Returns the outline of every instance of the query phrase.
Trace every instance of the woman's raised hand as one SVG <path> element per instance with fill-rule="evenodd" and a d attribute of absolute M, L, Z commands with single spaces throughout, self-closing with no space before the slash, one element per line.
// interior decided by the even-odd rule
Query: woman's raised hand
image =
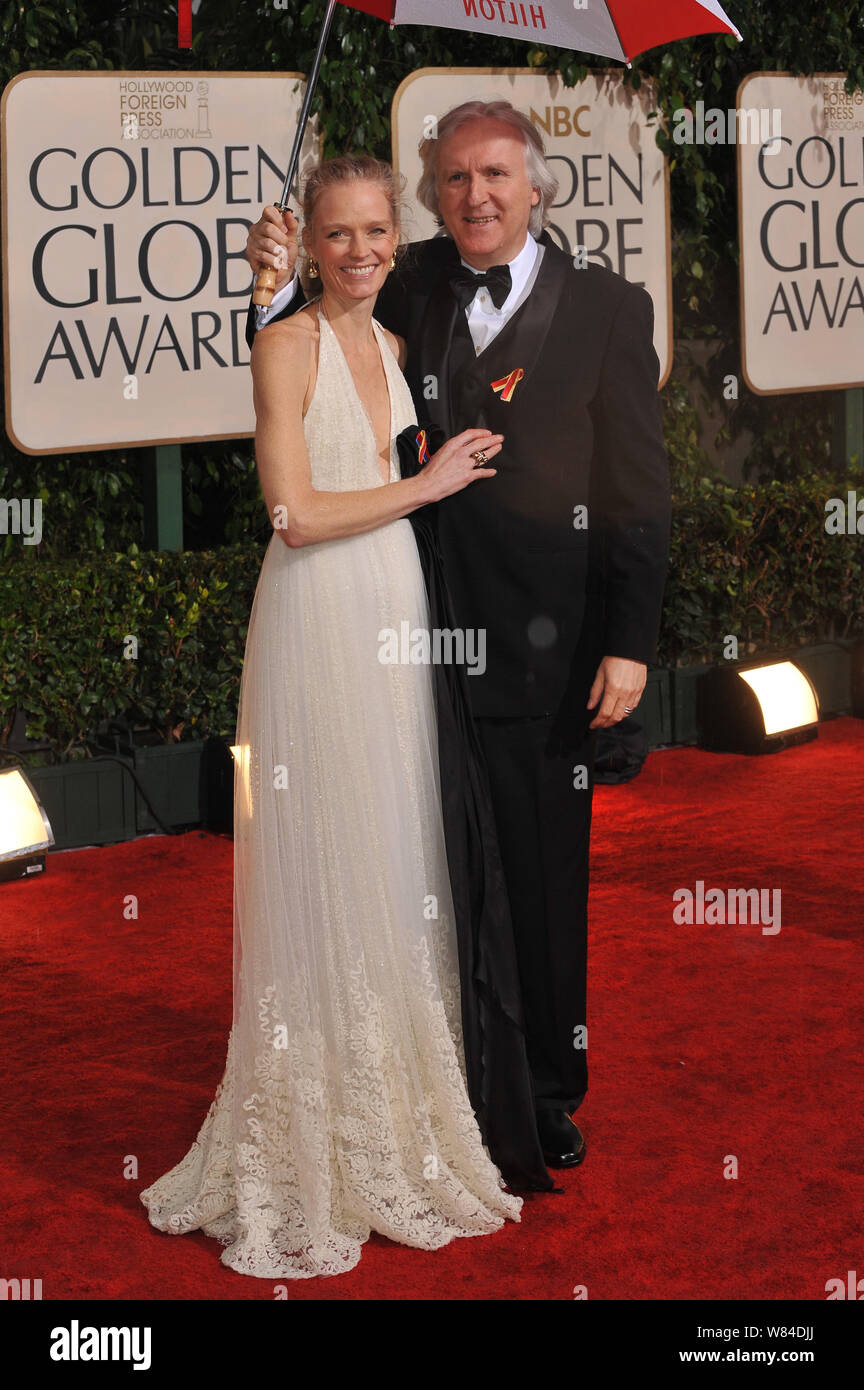
<path fill-rule="evenodd" d="M 490 460 L 501 451 L 504 435 L 494 434 L 485 429 L 476 428 L 467 430 L 449 439 L 430 459 L 418 476 L 423 479 L 428 491 L 427 501 L 438 501 L 463 489 L 475 480 L 496 476 L 497 469 L 485 467 L 485 460 Z M 480 466 L 473 455 L 481 451 L 486 457 Z"/>

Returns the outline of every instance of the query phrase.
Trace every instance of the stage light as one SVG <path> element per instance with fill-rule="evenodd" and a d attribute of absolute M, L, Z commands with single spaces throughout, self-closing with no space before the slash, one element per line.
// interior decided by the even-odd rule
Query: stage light
<path fill-rule="evenodd" d="M 776 665 L 741 671 L 741 677 L 755 692 L 762 711 L 765 735 L 769 737 L 788 730 L 813 726 L 818 720 L 818 707 L 815 692 L 804 674 L 790 662 L 783 662 Z"/>
<path fill-rule="evenodd" d="M 807 675 L 790 660 L 776 662 L 714 669 L 705 676 L 700 692 L 701 745 L 709 750 L 754 754 L 770 752 L 816 738 L 819 715 L 818 697 Z"/>
<path fill-rule="evenodd" d="M 49 822 L 35 792 L 24 774 L 17 768 L 0 772 L 0 881 L 9 881 L 45 871 L 45 850 L 56 842 Z"/>

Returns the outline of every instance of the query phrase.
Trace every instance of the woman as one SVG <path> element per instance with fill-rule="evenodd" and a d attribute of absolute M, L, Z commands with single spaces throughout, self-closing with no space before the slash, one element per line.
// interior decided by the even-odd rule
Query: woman
<path fill-rule="evenodd" d="M 387 633 L 430 628 L 427 596 L 409 513 L 473 484 L 483 486 L 496 470 L 478 465 L 499 453 L 502 437 L 477 428 L 446 442 L 414 477 L 399 478 L 396 439 L 416 417 L 401 369 L 406 349 L 371 317 L 376 296 L 392 266 L 398 239 L 398 196 L 390 166 L 360 157 L 325 162 L 306 183 L 304 243 L 312 276 L 320 276 L 321 299 L 257 337 L 252 356 L 258 473 L 274 530 L 261 570 L 250 621 L 238 712 L 235 805 L 235 1001 L 225 1074 L 194 1146 L 180 1163 L 141 1194 L 153 1225 L 173 1234 L 200 1228 L 225 1243 L 222 1262 L 239 1272 L 279 1279 L 336 1274 L 355 1266 L 371 1230 L 426 1250 L 497 1229 L 520 1216 L 521 1198 L 507 1192 L 484 1146 L 466 1089 L 454 918 L 442 821 L 434 689 L 428 665 L 385 661 Z"/>

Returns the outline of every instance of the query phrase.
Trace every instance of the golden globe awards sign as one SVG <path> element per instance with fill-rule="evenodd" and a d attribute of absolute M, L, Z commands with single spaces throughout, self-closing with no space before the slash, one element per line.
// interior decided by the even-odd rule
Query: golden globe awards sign
<path fill-rule="evenodd" d="M 7 432 L 19 449 L 37 454 L 116 446 L 239 437 L 254 431 L 254 413 L 244 328 L 252 275 L 243 253 L 248 227 L 264 204 L 279 199 L 302 95 L 301 75 L 172 72 L 26 72 L 7 85 L 2 101 L 3 271 Z M 309 134 L 303 162 L 314 156 L 314 138 Z"/>
<path fill-rule="evenodd" d="M 810 78 L 760 72 L 745 78 L 738 91 L 738 108 L 780 110 L 780 136 L 738 147 L 741 268 L 740 279 L 743 369 L 748 386 L 758 394 L 864 386 L 864 93 L 845 94 L 845 74 L 816 74 Z"/>
<path fill-rule="evenodd" d="M 507 99 L 532 119 L 543 137 L 550 163 L 559 183 L 558 200 L 551 211 L 550 235 L 570 255 L 582 248 L 588 261 L 599 263 L 644 286 L 652 296 L 655 313 L 655 346 L 660 363 L 660 384 L 666 383 L 672 361 L 671 267 L 668 174 L 666 160 L 656 144 L 656 93 L 648 81 L 636 92 L 625 86 L 618 71 L 596 72 L 573 88 L 565 87 L 559 76 L 543 76 L 529 69 L 426 69 L 413 73 L 397 88 L 392 107 L 393 162 L 407 180 L 406 193 L 411 211 L 409 230 L 411 240 L 435 236 L 440 231 L 432 214 L 418 204 L 414 196 L 421 169 L 418 153 L 419 140 L 434 133 L 434 119 L 465 100 Z"/>

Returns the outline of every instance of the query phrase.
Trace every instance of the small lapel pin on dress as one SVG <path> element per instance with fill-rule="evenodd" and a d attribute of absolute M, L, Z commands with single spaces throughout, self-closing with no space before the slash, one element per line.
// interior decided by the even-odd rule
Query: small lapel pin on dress
<path fill-rule="evenodd" d="M 428 461 L 430 456 L 427 439 L 427 434 L 425 429 L 420 429 L 416 435 L 415 440 L 418 451 L 418 462 L 421 467 Z"/>
<path fill-rule="evenodd" d="M 492 390 L 500 394 L 502 401 L 509 403 L 519 382 L 523 379 L 525 374 L 523 368 L 517 368 L 504 377 L 491 383 Z"/>

